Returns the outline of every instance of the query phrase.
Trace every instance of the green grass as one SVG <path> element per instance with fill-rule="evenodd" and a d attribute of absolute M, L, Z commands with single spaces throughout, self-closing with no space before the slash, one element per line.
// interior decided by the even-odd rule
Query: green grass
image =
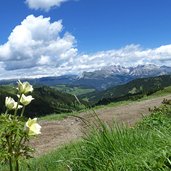
<path fill-rule="evenodd" d="M 73 113 L 68 113 L 54 114 L 47 115 L 39 118 L 41 120 L 51 121 L 56 120 L 62 120 L 70 116 L 74 116 L 72 115 L 76 116 L 74 115 L 79 115 L 79 112 L 71 112 Z"/>
<path fill-rule="evenodd" d="M 26 165 L 24 165 L 22 170 L 25 171 L 68 171 L 69 169 L 69 167 L 72 161 L 71 160 L 76 154 L 75 147 L 76 149 L 79 145 L 79 142 L 75 143 L 74 145 L 74 143 L 67 146 L 65 146 L 46 155 L 40 157 L 35 160 L 36 159 L 33 159 L 29 161 L 29 166 L 28 170 Z"/>
<path fill-rule="evenodd" d="M 87 107 L 87 109 L 83 109 L 79 111 L 75 111 L 70 113 L 68 113 L 54 114 L 56 113 L 40 117 L 39 119 L 42 120 L 52 121 L 53 120 L 61 120 L 74 115 L 75 116 L 79 116 L 79 114 L 83 112 L 90 113 L 94 112 L 94 110 L 103 109 L 111 107 L 114 107 L 126 105 L 134 102 L 132 101 L 121 101 L 119 102 L 111 103 L 107 105 L 96 106 L 92 108 L 88 109 Z"/>
<path fill-rule="evenodd" d="M 90 133 L 86 135 L 84 139 L 80 141 L 61 148 L 54 151 L 46 155 L 33 159 L 29 160 L 29 168 L 26 167 L 26 163 L 22 165 L 22 170 L 27 171 L 52 171 L 56 170 L 63 171 L 68 171 L 70 168 L 74 171 L 142 171 L 167 171 L 171 170 L 171 107 L 164 107 L 155 109 L 150 116 L 144 117 L 143 120 L 138 123 L 133 127 L 129 128 L 123 125 L 119 125 L 115 123 L 110 127 L 108 126 L 97 118 L 98 127 L 93 125 Z"/>
<path fill-rule="evenodd" d="M 69 145 L 65 146 L 47 154 L 37 158 L 29 159 L 29 161 L 21 161 L 22 164 L 21 165 L 20 170 L 23 171 L 68 171 L 68 166 L 70 165 L 71 159 L 71 158 L 75 156 L 76 154 L 75 148 L 77 148 L 80 144 L 80 142 L 76 142 L 78 143 L 73 143 Z M 0 165 L 0 170 L 3 171 L 9 171 L 8 166 L 4 165 Z"/>
<path fill-rule="evenodd" d="M 147 100 L 159 97 L 165 96 L 171 94 L 171 86 L 170 86 L 168 87 L 167 87 L 162 90 L 156 92 L 148 96 L 144 96 L 144 97 L 137 100 L 129 100 L 125 101 L 113 102 L 106 105 L 96 106 L 95 109 L 105 108 L 110 107 L 116 107 L 114 106 L 118 107 L 117 106 L 125 105 L 133 103 L 138 102 L 145 100 Z"/>
<path fill-rule="evenodd" d="M 55 114 L 46 115 L 38 118 L 43 121 L 46 120 L 46 121 L 61 120 L 68 118 L 66 117 L 75 116 L 79 116 L 79 114 L 83 112 L 87 112 L 93 109 L 88 109 L 84 108 L 86 109 L 82 109 L 78 111 L 74 111 L 69 113 L 63 113 L 59 114 L 53 113 Z"/>
<path fill-rule="evenodd" d="M 150 96 L 148 96 L 152 98 L 153 97 L 158 97 L 166 95 L 171 94 L 171 86 L 170 86 L 168 87 L 167 87 L 162 90 L 156 92 Z"/>
<path fill-rule="evenodd" d="M 115 123 L 110 127 L 104 123 L 97 119 L 100 126 L 92 126 L 90 134 L 87 134 L 83 140 L 67 145 L 45 155 L 30 160 L 26 163 L 22 161 L 21 171 L 52 171 L 56 170 L 63 171 L 68 171 L 70 168 L 74 171 L 121 171 L 167 171 L 171 170 L 171 108 L 164 107 L 161 109 L 156 109 L 150 116 L 142 118 L 144 119 L 134 126 L 135 127 L 128 128 L 123 125 L 118 125 Z M 80 113 L 72 113 L 68 114 L 56 115 L 51 115 L 40 118 L 43 120 L 47 120 L 62 119 L 70 115 L 76 115 Z M 141 100 L 157 97 L 169 94 L 171 91 L 171 86 L 161 91 Z M 107 105 L 107 107 L 110 107 L 128 104 L 134 102 L 126 101 L 115 103 Z M 8 171 L 8 168 L 5 166 L 0 166 L 0 170 L 4 171 Z M 104 106 L 100 107 L 103 108 Z"/>
<path fill-rule="evenodd" d="M 91 88 L 82 87 L 78 86 L 73 86 L 61 85 L 57 85 L 52 87 L 60 91 L 74 95 L 76 95 L 76 96 L 85 94 L 90 93 L 95 91 L 95 89 Z"/>
<path fill-rule="evenodd" d="M 83 112 L 86 112 L 94 110 L 103 109 L 112 107 L 116 107 L 125 105 L 132 104 L 136 102 L 141 102 L 139 101 L 147 100 L 155 98 L 160 97 L 171 94 L 171 86 L 167 87 L 162 90 L 158 91 L 155 93 L 149 96 L 145 96 L 142 98 L 137 100 L 137 101 L 133 101 L 131 100 L 125 101 L 113 102 L 106 105 L 104 105 L 96 106 L 91 109 L 83 109 L 79 111 L 75 111 L 70 113 L 52 114 L 41 117 L 39 118 L 42 120 L 61 120 L 67 118 L 69 116 L 78 115 Z"/>
<path fill-rule="evenodd" d="M 150 116 L 143 118 L 145 119 L 132 128 L 127 128 L 123 126 L 119 126 L 115 123 L 111 128 L 102 123 L 100 129 L 94 129 L 91 134 L 86 137 L 78 150 L 76 158 L 73 162 L 72 169 L 82 171 L 90 171 L 92 170 L 101 171 L 105 170 L 110 171 L 120 171 L 118 170 L 127 171 L 148 171 L 170 170 L 171 168 L 171 118 L 170 119 L 171 112 L 170 110 L 162 109 L 163 110 L 156 111 Z"/>
<path fill-rule="evenodd" d="M 1 94 L 3 94 L 7 92 L 10 94 L 15 94 L 17 90 L 16 89 L 14 86 L 10 85 L 2 85 L 1 84 L 0 89 Z"/>
<path fill-rule="evenodd" d="M 171 94 L 171 86 L 170 86 L 168 87 L 167 87 L 162 90 L 158 91 L 153 94 L 149 96 L 144 96 L 144 97 L 137 100 L 136 101 L 134 100 L 121 101 L 117 102 L 112 102 L 106 105 L 95 106 L 93 109 L 99 109 L 111 107 L 115 107 L 125 105 L 131 104 L 142 101 L 147 100 L 148 100 L 159 97 L 165 96 Z"/>

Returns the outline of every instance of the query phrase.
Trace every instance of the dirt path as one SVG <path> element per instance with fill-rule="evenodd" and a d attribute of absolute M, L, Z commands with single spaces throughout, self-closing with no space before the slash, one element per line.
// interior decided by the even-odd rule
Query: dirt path
<path fill-rule="evenodd" d="M 36 155 L 41 155 L 59 147 L 64 144 L 67 144 L 82 137 L 83 136 L 82 129 L 83 131 L 85 125 L 82 119 L 77 118 L 72 116 L 60 121 L 43 121 L 40 123 L 42 127 L 42 134 L 36 138 L 32 140 L 31 144 L 36 148 Z M 149 108 L 153 108 L 155 106 L 159 106 L 164 98 L 169 99 L 171 99 L 171 95 L 167 95 L 169 96 L 158 97 L 153 99 L 147 100 L 142 101 L 116 107 L 109 107 L 102 109 L 97 109 L 95 112 L 100 118 L 101 119 L 106 122 L 110 122 L 114 120 L 118 122 L 123 122 L 128 124 L 131 125 L 138 121 L 138 120 L 142 118 L 142 115 L 146 115 L 149 114 Z M 80 113 L 82 114 L 78 115 L 87 120 L 92 120 L 92 111 L 88 111 L 85 113 Z"/>

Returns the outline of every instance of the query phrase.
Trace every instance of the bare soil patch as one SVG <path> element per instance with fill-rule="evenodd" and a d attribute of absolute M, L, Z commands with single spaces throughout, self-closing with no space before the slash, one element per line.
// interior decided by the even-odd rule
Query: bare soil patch
<path fill-rule="evenodd" d="M 84 122 L 85 121 L 92 122 L 93 118 L 92 113 L 93 115 L 93 111 L 90 111 L 92 110 L 79 114 L 80 118 L 72 116 L 62 120 L 58 121 L 43 121 L 40 123 L 42 127 L 42 134 L 36 138 L 32 139 L 31 143 L 36 150 L 36 156 L 38 156 L 46 153 L 57 148 L 74 141 L 77 140 L 83 136 L 83 129 L 84 131 L 86 126 Z M 152 99 L 139 102 L 131 103 L 127 105 L 124 105 L 116 107 L 109 107 L 101 109 L 98 109 L 94 111 L 98 116 L 100 119 L 108 123 L 112 122 L 114 120 L 117 122 L 122 122 L 127 124 L 130 125 L 134 124 L 144 116 L 149 114 L 149 108 L 152 108 L 160 106 L 164 98 L 169 99 L 171 99 L 171 95 L 160 97 L 159 97 Z M 84 119 L 79 119 L 82 118 Z"/>

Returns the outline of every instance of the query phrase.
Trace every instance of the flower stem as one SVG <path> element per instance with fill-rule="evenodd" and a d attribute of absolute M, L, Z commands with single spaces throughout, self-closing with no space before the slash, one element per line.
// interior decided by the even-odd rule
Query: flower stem
<path fill-rule="evenodd" d="M 23 106 L 21 113 L 20 117 L 21 116 L 22 118 L 25 110 L 25 106 Z"/>
<path fill-rule="evenodd" d="M 16 164 L 15 171 L 19 171 L 19 162 L 17 158 L 16 160 Z"/>
<path fill-rule="evenodd" d="M 5 114 L 5 115 L 9 113 L 7 112 L 10 110 L 6 109 Z"/>
<path fill-rule="evenodd" d="M 19 104 L 22 96 L 22 95 L 21 93 L 18 99 L 16 108 L 14 114 L 16 116 L 18 109 Z"/>
<path fill-rule="evenodd" d="M 13 171 L 13 164 L 12 155 L 13 157 L 12 150 L 12 141 L 10 136 L 6 137 L 6 138 L 8 145 L 9 159 L 9 165 L 10 171 Z"/>
<path fill-rule="evenodd" d="M 10 171 L 13 171 L 12 161 L 12 157 L 9 157 L 9 161 Z"/>

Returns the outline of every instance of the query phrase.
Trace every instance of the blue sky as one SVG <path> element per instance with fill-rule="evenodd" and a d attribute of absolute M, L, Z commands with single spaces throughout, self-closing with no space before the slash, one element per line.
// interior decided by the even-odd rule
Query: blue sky
<path fill-rule="evenodd" d="M 0 78 L 37 77 L 55 75 L 79 73 L 83 71 L 90 71 L 95 70 L 110 64 L 115 65 L 122 65 L 127 66 L 153 63 L 159 65 L 171 65 L 171 14 L 170 10 L 171 4 L 171 0 L 11 0 L 2 0 L 0 8 Z"/>

